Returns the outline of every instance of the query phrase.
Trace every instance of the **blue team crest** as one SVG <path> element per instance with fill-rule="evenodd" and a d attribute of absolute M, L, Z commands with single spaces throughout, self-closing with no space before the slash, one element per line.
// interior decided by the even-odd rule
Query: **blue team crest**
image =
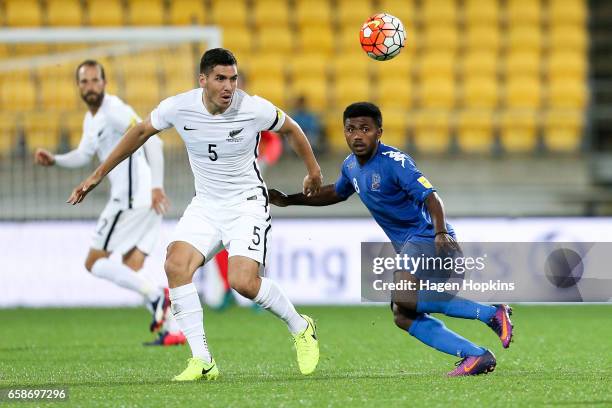
<path fill-rule="evenodd" d="M 372 175 L 371 188 L 372 191 L 380 191 L 381 178 L 380 174 L 376 173 L 373 173 Z"/>

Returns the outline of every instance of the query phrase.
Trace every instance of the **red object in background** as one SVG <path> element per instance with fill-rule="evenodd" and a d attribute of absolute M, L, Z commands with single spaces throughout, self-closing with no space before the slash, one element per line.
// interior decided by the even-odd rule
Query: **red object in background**
<path fill-rule="evenodd" d="M 215 255 L 215 260 L 217 264 L 219 272 L 223 282 L 225 292 L 229 291 L 230 287 L 228 279 L 228 253 L 224 248 L 220 252 Z"/>
<path fill-rule="evenodd" d="M 281 155 L 283 150 L 283 146 L 282 141 L 279 134 L 275 132 L 271 131 L 261 131 L 260 136 L 259 153 L 258 160 L 264 163 L 268 166 L 273 165 L 278 161 Z"/>

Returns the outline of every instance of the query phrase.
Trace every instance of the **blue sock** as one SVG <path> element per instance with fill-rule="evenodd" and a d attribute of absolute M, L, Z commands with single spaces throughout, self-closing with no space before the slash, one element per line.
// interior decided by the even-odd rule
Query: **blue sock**
<path fill-rule="evenodd" d="M 484 354 L 486 349 L 478 346 L 447 328 L 442 321 L 426 314 L 422 314 L 413 322 L 408 331 L 408 333 L 427 345 L 445 353 L 463 358 L 469 356 L 478 356 Z"/>
<path fill-rule="evenodd" d="M 477 319 L 488 324 L 496 312 L 496 307 L 456 297 L 448 296 L 448 299 L 442 299 L 438 296 L 436 300 L 430 299 L 417 300 L 417 313 L 441 313 L 448 316 L 469 319 Z M 434 298 L 430 295 L 421 296 L 422 291 L 419 291 L 419 298 L 425 297 Z"/>

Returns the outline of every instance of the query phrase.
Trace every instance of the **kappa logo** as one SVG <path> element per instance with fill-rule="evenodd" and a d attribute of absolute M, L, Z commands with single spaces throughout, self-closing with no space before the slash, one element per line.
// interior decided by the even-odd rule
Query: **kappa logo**
<path fill-rule="evenodd" d="M 240 133 L 241 133 L 244 128 L 239 128 L 241 129 L 231 130 L 229 133 L 229 137 L 234 137 Z"/>
<path fill-rule="evenodd" d="M 407 157 L 404 153 L 397 151 L 386 151 L 381 154 L 386 155 L 390 158 L 398 162 L 401 162 L 402 167 L 405 167 L 405 161 Z"/>

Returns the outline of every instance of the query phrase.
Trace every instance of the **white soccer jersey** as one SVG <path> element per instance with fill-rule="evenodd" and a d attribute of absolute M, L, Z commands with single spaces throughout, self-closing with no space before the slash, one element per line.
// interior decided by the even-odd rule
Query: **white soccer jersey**
<path fill-rule="evenodd" d="M 110 154 L 130 126 L 141 120 L 134 110 L 117 96 L 106 94 L 98 111 L 93 115 L 88 111 L 85 115 L 83 125 L 83 135 L 79 146 L 77 150 L 91 158 L 96 153 L 100 161 L 104 161 Z M 151 170 L 141 147 L 128 158 L 115 167 L 108 175 L 111 186 L 110 198 L 117 208 L 130 209 L 128 208 L 151 206 Z"/>
<path fill-rule="evenodd" d="M 209 114 L 203 102 L 203 88 L 199 88 L 165 99 L 151 114 L 151 122 L 154 128 L 160 131 L 174 126 L 184 141 L 188 154 L 195 181 L 196 196 L 200 199 L 213 203 L 226 204 L 240 199 L 242 193 L 261 187 L 266 189 L 256 161 L 260 132 L 264 130 L 279 130 L 285 120 L 285 114 L 268 101 L 257 96 L 251 96 L 238 88 L 235 92 L 231 103 L 225 112 L 217 115 Z"/>

